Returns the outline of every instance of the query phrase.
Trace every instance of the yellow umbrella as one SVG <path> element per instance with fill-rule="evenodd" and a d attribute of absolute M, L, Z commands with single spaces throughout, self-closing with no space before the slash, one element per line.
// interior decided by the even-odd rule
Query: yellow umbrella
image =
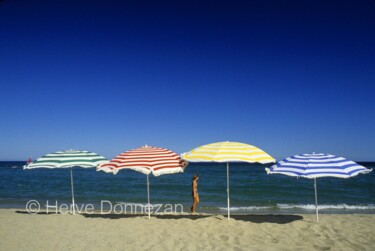
<path fill-rule="evenodd" d="M 253 163 L 257 162 L 262 164 L 275 162 L 275 159 L 266 153 L 262 150 L 254 146 L 247 144 L 236 142 L 221 142 L 213 143 L 201 146 L 194 149 L 186 153 L 182 153 L 182 158 L 190 162 L 227 162 L 227 199 L 228 221 L 230 218 L 230 214 L 229 177 L 229 162 L 246 162 Z"/>

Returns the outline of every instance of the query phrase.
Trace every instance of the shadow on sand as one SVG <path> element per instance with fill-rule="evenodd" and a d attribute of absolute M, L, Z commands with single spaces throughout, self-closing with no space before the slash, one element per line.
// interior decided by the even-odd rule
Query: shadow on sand
<path fill-rule="evenodd" d="M 231 215 L 231 221 L 244 221 L 256 223 L 266 223 L 285 224 L 290 223 L 296 221 L 303 220 L 303 217 L 299 215 L 267 214 L 268 215 L 249 214 L 244 215 Z M 227 220 L 226 215 L 197 214 L 166 214 L 162 215 L 157 214 L 155 215 L 151 215 L 151 218 L 164 219 L 186 219 L 195 220 L 212 217 L 222 221 Z M 149 217 L 145 214 L 108 214 L 94 213 L 90 214 L 86 213 L 82 213 L 80 214 L 76 214 L 88 218 L 93 218 L 114 219 L 135 218 L 139 217 L 147 219 Z M 57 212 L 51 211 L 53 212 L 38 212 L 32 214 L 41 215 L 51 215 L 62 214 Z M 14 213 L 23 214 L 29 214 L 29 212 L 25 211 L 18 210 Z"/>
<path fill-rule="evenodd" d="M 279 214 L 279 215 L 274 214 L 262 215 L 255 215 L 248 214 L 250 215 L 232 215 L 231 218 L 236 220 L 247 221 L 255 223 L 268 223 L 285 224 L 290 223 L 294 221 L 303 220 L 303 217 L 299 215 L 283 215 Z"/>
<path fill-rule="evenodd" d="M 232 221 L 246 221 L 256 223 L 266 223 L 285 224 L 300 220 L 303 220 L 303 217 L 299 215 L 276 215 L 272 214 L 264 215 L 254 215 L 248 214 L 250 215 L 232 215 L 231 218 Z M 199 214 L 192 215 L 190 214 L 157 214 L 155 215 L 151 215 L 151 218 L 164 219 L 184 219 L 197 220 L 211 217 L 215 218 L 219 220 L 227 220 L 227 218 L 223 215 Z M 92 214 L 80 214 L 87 218 L 95 218 L 114 219 L 133 218 L 137 217 L 141 217 L 146 219 L 149 217 L 144 214 L 105 214 L 96 213 Z"/>
<path fill-rule="evenodd" d="M 63 213 L 53 211 L 49 212 L 41 211 L 43 212 L 30 213 L 27 211 L 22 211 L 18 210 L 16 211 L 15 212 L 15 213 L 22 214 L 38 215 L 52 215 L 61 214 Z"/>
<path fill-rule="evenodd" d="M 145 214 L 103 214 L 98 213 L 94 214 L 80 214 L 83 216 L 87 218 L 96 218 L 113 219 L 132 218 L 140 217 L 144 218 L 148 218 L 149 217 Z M 169 214 L 171 215 L 151 215 L 151 218 L 164 219 L 187 219 L 196 220 L 198 219 L 210 217 L 212 215 L 175 215 Z"/>

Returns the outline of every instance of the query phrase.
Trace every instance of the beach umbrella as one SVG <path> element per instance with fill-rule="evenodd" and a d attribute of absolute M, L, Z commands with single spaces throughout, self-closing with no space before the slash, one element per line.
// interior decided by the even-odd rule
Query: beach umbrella
<path fill-rule="evenodd" d="M 129 169 L 137 171 L 147 175 L 147 183 L 148 211 L 148 216 L 150 219 L 150 202 L 149 179 L 149 175 L 152 174 L 155 176 L 183 172 L 185 167 L 187 166 L 187 162 L 181 159 L 179 155 L 170 150 L 163 148 L 149 146 L 145 146 L 127 151 L 120 154 L 110 161 L 110 162 L 102 164 L 97 167 L 97 170 L 111 173 L 116 174 L 119 170 L 124 169 Z"/>
<path fill-rule="evenodd" d="M 70 168 L 72 200 L 72 211 L 74 215 L 75 213 L 74 188 L 73 181 L 73 167 L 77 167 L 88 168 L 95 167 L 102 163 L 108 162 L 105 157 L 92 152 L 87 151 L 73 150 L 66 150 L 64 151 L 59 151 L 45 155 L 39 158 L 34 161 L 29 163 L 23 167 L 24 169 L 47 168 L 52 168 L 50 169 L 59 168 Z"/>
<path fill-rule="evenodd" d="M 230 218 L 230 206 L 229 171 L 229 162 L 235 162 L 262 163 L 262 164 L 275 162 L 275 159 L 262 150 L 254 146 L 247 144 L 236 142 L 220 142 L 203 145 L 196 148 L 188 152 L 182 154 L 182 159 L 186 160 L 190 162 L 222 162 L 226 163 L 227 169 L 227 203 L 228 221 Z"/>
<path fill-rule="evenodd" d="M 357 175 L 361 173 L 365 174 L 372 171 L 372 169 L 368 169 L 356 163 L 345 158 L 336 156 L 331 154 L 318 153 L 295 155 L 282 160 L 269 168 L 265 168 L 268 174 L 282 174 L 290 176 L 300 177 L 314 179 L 315 200 L 316 216 L 317 222 L 319 221 L 318 216 L 318 206 L 317 189 L 316 178 L 326 177 L 349 178 Z"/>

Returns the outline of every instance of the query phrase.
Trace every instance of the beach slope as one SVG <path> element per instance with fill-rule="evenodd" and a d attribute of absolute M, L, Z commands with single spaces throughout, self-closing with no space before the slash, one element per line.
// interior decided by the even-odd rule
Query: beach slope
<path fill-rule="evenodd" d="M 229 222 L 223 215 L 157 215 L 148 220 L 146 216 L 128 215 L 105 215 L 97 214 L 65 215 L 40 213 L 31 215 L 24 210 L 10 209 L 0 209 L 0 250 L 375 250 L 375 215 L 365 214 L 320 215 L 320 223 L 315 223 L 315 215 L 235 215 Z"/>

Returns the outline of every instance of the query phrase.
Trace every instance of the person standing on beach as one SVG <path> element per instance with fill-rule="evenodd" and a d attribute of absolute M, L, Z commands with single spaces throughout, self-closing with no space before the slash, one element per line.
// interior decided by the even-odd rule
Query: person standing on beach
<path fill-rule="evenodd" d="M 196 213 L 196 207 L 199 202 L 199 198 L 198 191 L 197 186 L 198 188 L 198 184 L 197 182 L 199 178 L 199 175 L 194 175 L 192 181 L 192 192 L 193 200 L 193 204 L 191 208 L 191 212 L 194 213 Z"/>

